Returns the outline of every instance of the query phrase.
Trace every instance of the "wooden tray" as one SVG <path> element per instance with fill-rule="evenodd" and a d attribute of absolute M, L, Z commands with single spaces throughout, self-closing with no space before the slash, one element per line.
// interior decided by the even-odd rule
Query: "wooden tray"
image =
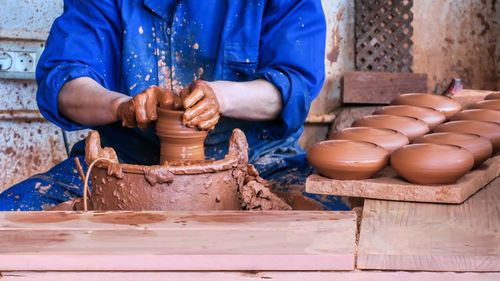
<path fill-rule="evenodd" d="M 310 193 L 369 198 L 376 199 L 419 202 L 444 203 L 459 204 L 463 202 L 472 195 L 492 181 L 500 175 L 500 155 L 496 155 L 485 162 L 478 168 L 470 172 L 460 179 L 457 183 L 448 185 L 420 185 L 409 183 L 398 176 L 391 167 L 387 167 L 372 179 L 362 180 L 337 180 L 331 179 L 315 174 L 308 177 L 306 181 L 306 191 Z"/>

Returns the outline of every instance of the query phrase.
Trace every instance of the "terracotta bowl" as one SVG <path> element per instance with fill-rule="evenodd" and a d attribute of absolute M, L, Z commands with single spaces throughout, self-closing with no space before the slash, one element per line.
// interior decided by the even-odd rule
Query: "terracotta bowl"
<path fill-rule="evenodd" d="M 468 109 L 470 110 L 465 110 L 458 113 L 451 119 L 454 120 L 471 120 L 484 121 L 493 122 L 499 124 L 500 124 L 500 111 L 493 110 L 487 109 Z"/>
<path fill-rule="evenodd" d="M 493 147 L 493 151 L 496 152 L 500 150 L 500 125 L 495 123 L 489 122 L 470 120 L 461 120 L 459 121 L 453 121 L 442 124 L 435 128 L 433 132 L 454 132 L 463 133 L 476 134 L 483 137 L 487 139 L 492 143 Z"/>
<path fill-rule="evenodd" d="M 357 120 L 353 123 L 353 127 L 366 127 L 383 128 L 392 129 L 397 131 L 407 136 L 411 142 L 417 138 L 429 132 L 430 130 L 429 126 L 422 121 L 415 118 L 409 117 L 389 115 L 373 115 L 367 116 Z"/>
<path fill-rule="evenodd" d="M 474 158 L 472 153 L 466 149 L 457 146 L 428 143 L 415 144 L 407 145 L 395 151 L 391 157 L 391 164 L 395 171 L 402 177 L 408 181 L 417 184 L 427 185 L 440 184 L 450 184 L 455 182 L 472 169 L 474 163 Z"/>
<path fill-rule="evenodd" d="M 397 149 L 409 143 L 409 138 L 395 130 L 391 129 L 378 128 L 364 127 L 355 127 L 351 128 L 346 128 L 340 131 L 330 134 L 329 139 L 339 139 L 350 140 L 363 141 L 373 143 L 385 149 L 391 153 Z"/>
<path fill-rule="evenodd" d="M 461 110 L 462 108 L 461 104 L 454 100 L 448 97 L 431 94 L 419 93 L 409 93 L 407 94 L 403 94 L 395 98 L 391 103 L 395 105 L 409 105 L 425 107 L 429 107 L 444 113 L 447 119 L 451 118 L 455 114 Z"/>
<path fill-rule="evenodd" d="M 493 151 L 491 142 L 487 139 L 475 134 L 451 133 L 435 133 L 431 134 L 425 135 L 416 140 L 415 143 L 428 143 L 443 144 L 454 145 L 459 146 L 468 150 L 473 154 L 474 158 L 474 166 L 477 167 L 492 155 L 492 151 Z"/>
<path fill-rule="evenodd" d="M 470 108 L 475 109 L 488 109 L 493 110 L 500 111 L 500 100 L 498 99 L 494 99 L 492 100 L 488 100 L 480 101 L 476 103 L 471 105 Z"/>
<path fill-rule="evenodd" d="M 495 93 L 488 94 L 485 98 L 485 100 L 493 100 L 500 99 L 500 92 L 493 92 Z"/>
<path fill-rule="evenodd" d="M 321 175 L 334 179 L 347 180 L 358 180 L 370 178 L 377 172 L 383 168 L 388 164 L 389 154 L 386 150 L 374 144 L 360 141 L 342 140 L 328 140 L 317 143 L 309 149 L 307 157 L 312 166 L 316 168 Z"/>
<path fill-rule="evenodd" d="M 377 110 L 372 114 L 377 115 L 383 114 L 388 115 L 404 116 L 416 118 L 425 122 L 431 129 L 442 123 L 446 120 L 446 116 L 441 112 L 431 108 L 425 107 L 406 105 L 394 105 L 390 106 L 387 106 Z"/>

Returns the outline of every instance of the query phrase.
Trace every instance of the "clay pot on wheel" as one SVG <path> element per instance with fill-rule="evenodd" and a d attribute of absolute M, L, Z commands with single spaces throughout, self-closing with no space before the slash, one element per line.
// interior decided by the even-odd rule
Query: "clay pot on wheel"
<path fill-rule="evenodd" d="M 493 110 L 500 111 L 500 100 L 496 99 L 492 99 L 494 100 L 486 100 L 480 101 L 470 106 L 471 109 L 488 109 Z"/>
<path fill-rule="evenodd" d="M 240 210 L 241 206 L 238 191 L 243 185 L 248 163 L 248 147 L 245 135 L 242 131 L 235 129 L 229 142 L 229 150 L 224 159 L 211 161 L 194 161 L 172 162 L 162 165 L 149 166 L 125 164 L 118 162 L 116 155 L 111 148 L 101 148 L 99 134 L 92 130 L 86 140 L 86 163 L 89 164 L 103 158 L 110 161 L 100 161 L 96 163 L 91 172 L 92 192 L 90 196 L 91 210 L 100 210 L 104 211 L 115 210 L 144 211 L 164 210 L 206 211 L 215 210 Z"/>
<path fill-rule="evenodd" d="M 487 139 L 475 134 L 451 133 L 434 133 L 432 134 L 424 135 L 416 140 L 415 143 L 428 143 L 443 144 L 454 145 L 459 146 L 468 150 L 474 155 L 474 166 L 477 167 L 492 155 L 492 151 L 493 151 L 491 142 Z"/>
<path fill-rule="evenodd" d="M 391 103 L 395 105 L 411 105 L 416 106 L 427 107 L 432 108 L 441 112 L 445 114 L 446 118 L 449 119 L 455 114 L 461 110 L 462 108 L 461 104 L 454 100 L 448 97 L 430 94 L 420 93 L 409 93 L 407 94 L 403 94 L 395 98 Z"/>
<path fill-rule="evenodd" d="M 373 143 L 387 150 L 391 153 L 397 149 L 409 143 L 409 138 L 395 130 L 391 129 L 378 128 L 364 127 L 353 127 L 351 128 L 346 128 L 340 131 L 330 134 L 329 139 L 333 140 L 338 139 L 362 141 Z"/>
<path fill-rule="evenodd" d="M 161 149 L 161 163 L 173 161 L 198 160 L 205 160 L 204 146 L 204 142 L 207 135 L 207 131 L 201 131 L 195 128 L 189 128 L 183 125 L 182 121 L 183 111 L 165 110 L 167 109 L 158 108 L 158 119 L 156 123 L 156 133 L 160 139 Z"/>
<path fill-rule="evenodd" d="M 422 143 L 420 144 L 414 144 L 405 146 L 395 151 L 391 156 L 391 165 L 397 173 L 408 181 L 417 184 L 427 185 L 440 184 L 450 184 L 456 182 L 472 168 L 474 164 L 474 158 L 472 153 L 466 149 L 462 148 L 458 146 L 429 143 Z"/>
<path fill-rule="evenodd" d="M 499 124 L 500 124 L 500 111 L 493 110 L 487 109 L 468 109 L 470 110 L 465 110 L 458 113 L 451 119 L 454 120 L 473 120 L 482 121 L 493 122 Z"/>
<path fill-rule="evenodd" d="M 488 94 L 485 98 L 485 100 L 493 100 L 500 99 L 500 92 L 496 92 Z"/>
<path fill-rule="evenodd" d="M 369 178 L 388 164 L 389 153 L 384 149 L 374 144 L 360 141 L 342 140 L 330 140 L 317 143 L 309 149 L 307 158 L 313 167 L 315 167 L 321 175 L 334 179 L 345 180 L 360 180 Z"/>
<path fill-rule="evenodd" d="M 416 118 L 423 121 L 432 129 L 446 120 L 446 116 L 441 112 L 431 108 L 425 107 L 406 105 L 394 105 L 390 106 L 386 106 L 377 110 L 372 114 L 377 115 L 383 114 L 388 115 L 403 116 Z"/>
<path fill-rule="evenodd" d="M 417 138 L 429 132 L 430 130 L 429 126 L 422 121 L 415 118 L 409 117 L 398 116 L 390 115 L 372 115 L 370 116 L 366 116 L 362 118 L 355 121 L 352 125 L 354 127 L 364 127 L 385 128 L 392 129 L 397 131 L 407 136 L 411 142 Z"/>
<path fill-rule="evenodd" d="M 492 143 L 493 147 L 493 151 L 496 152 L 500 150 L 500 125 L 495 123 L 489 122 L 470 120 L 461 120 L 459 121 L 453 121 L 442 124 L 435 128 L 434 132 L 456 132 L 463 133 L 476 134 L 483 137 L 487 139 Z"/>

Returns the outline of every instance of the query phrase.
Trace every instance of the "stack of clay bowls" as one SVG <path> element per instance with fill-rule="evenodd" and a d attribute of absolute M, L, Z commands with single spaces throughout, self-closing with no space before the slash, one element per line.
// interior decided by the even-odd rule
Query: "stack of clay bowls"
<path fill-rule="evenodd" d="M 372 115 L 366 116 L 353 122 L 352 127 L 331 133 L 328 141 L 321 142 L 312 147 L 308 156 L 309 161 L 322 175 L 336 179 L 365 179 L 371 177 L 390 162 L 394 170 L 407 181 L 418 184 L 450 184 L 456 182 L 474 167 L 478 167 L 495 152 L 500 150 L 500 113 L 497 108 L 500 96 L 495 93 L 488 96 L 488 101 L 482 101 L 470 107 L 474 109 L 462 110 L 462 106 L 451 98 L 432 94 L 410 93 L 401 95 L 393 100 L 390 105 L 376 110 Z"/>
<path fill-rule="evenodd" d="M 493 100 L 500 99 L 500 92 L 493 92 L 495 93 L 488 94 L 485 99 L 486 100 Z"/>

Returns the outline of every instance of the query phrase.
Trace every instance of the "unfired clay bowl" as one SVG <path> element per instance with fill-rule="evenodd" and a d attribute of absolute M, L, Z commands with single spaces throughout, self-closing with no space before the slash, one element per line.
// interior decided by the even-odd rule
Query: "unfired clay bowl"
<path fill-rule="evenodd" d="M 461 110 L 462 108 L 461 104 L 454 100 L 448 97 L 431 94 L 419 93 L 409 93 L 407 94 L 403 94 L 395 98 L 391 103 L 395 105 L 411 105 L 416 106 L 427 107 L 432 108 L 441 112 L 445 114 L 446 118 L 449 119 L 455 114 Z"/>
<path fill-rule="evenodd" d="M 472 169 L 474 162 L 474 158 L 472 153 L 466 149 L 457 146 L 436 144 L 432 143 L 422 143 L 418 144 L 413 144 L 405 146 L 395 151 L 391 156 L 391 164 L 394 170 L 402 177 L 408 181 L 417 184 L 427 185 L 442 184 L 450 184 L 455 182 Z"/>
<path fill-rule="evenodd" d="M 366 127 L 353 127 L 351 128 L 346 128 L 340 131 L 330 134 L 329 139 L 339 139 L 350 140 L 363 141 L 373 143 L 387 150 L 391 153 L 397 149 L 409 143 L 409 138 L 395 130 L 391 129 L 378 128 Z"/>
<path fill-rule="evenodd" d="M 360 180 L 369 178 L 387 165 L 389 157 L 388 151 L 374 144 L 360 141 L 342 140 L 328 140 L 317 143 L 309 149 L 307 158 L 312 165 L 322 175 L 330 178 L 342 180 Z"/>
<path fill-rule="evenodd" d="M 493 151 L 491 142 L 487 139 L 475 134 L 451 133 L 435 133 L 431 134 L 425 135 L 416 140 L 415 143 L 425 143 L 446 144 L 459 146 L 468 150 L 474 155 L 474 166 L 477 167 L 492 155 L 492 151 Z"/>
<path fill-rule="evenodd" d="M 500 92 L 493 92 L 495 93 L 488 94 L 485 98 L 485 100 L 493 100 L 500 99 Z"/>
<path fill-rule="evenodd" d="M 403 116 L 416 118 L 425 122 L 431 129 L 442 123 L 446 120 L 446 116 L 441 112 L 431 108 L 425 107 L 406 105 L 393 105 L 391 106 L 385 106 L 380 109 L 376 110 L 373 114 L 378 115 L 382 114 L 389 115 Z"/>
<path fill-rule="evenodd" d="M 494 153 L 500 150 L 500 125 L 492 122 L 488 122 L 471 120 L 462 120 L 458 121 L 453 121 L 442 124 L 435 128 L 433 132 L 454 132 L 476 134 L 481 136 L 489 140 L 492 144 Z"/>
<path fill-rule="evenodd" d="M 475 109 L 488 109 L 493 110 L 500 111 L 500 100 L 498 99 L 491 99 L 493 100 L 488 100 L 480 101 L 476 103 L 471 105 L 470 108 Z"/>
<path fill-rule="evenodd" d="M 389 115 L 373 115 L 369 116 L 366 116 L 362 118 L 355 121 L 352 126 L 355 127 L 364 127 L 385 128 L 392 129 L 397 131 L 407 136 L 411 142 L 417 138 L 429 132 L 430 130 L 429 126 L 422 121 L 415 118 L 409 117 Z"/>
<path fill-rule="evenodd" d="M 465 110 L 458 113 L 451 119 L 454 120 L 471 120 L 484 121 L 493 122 L 499 124 L 500 124 L 500 111 L 493 110 L 487 109 L 468 109 L 470 110 Z"/>

